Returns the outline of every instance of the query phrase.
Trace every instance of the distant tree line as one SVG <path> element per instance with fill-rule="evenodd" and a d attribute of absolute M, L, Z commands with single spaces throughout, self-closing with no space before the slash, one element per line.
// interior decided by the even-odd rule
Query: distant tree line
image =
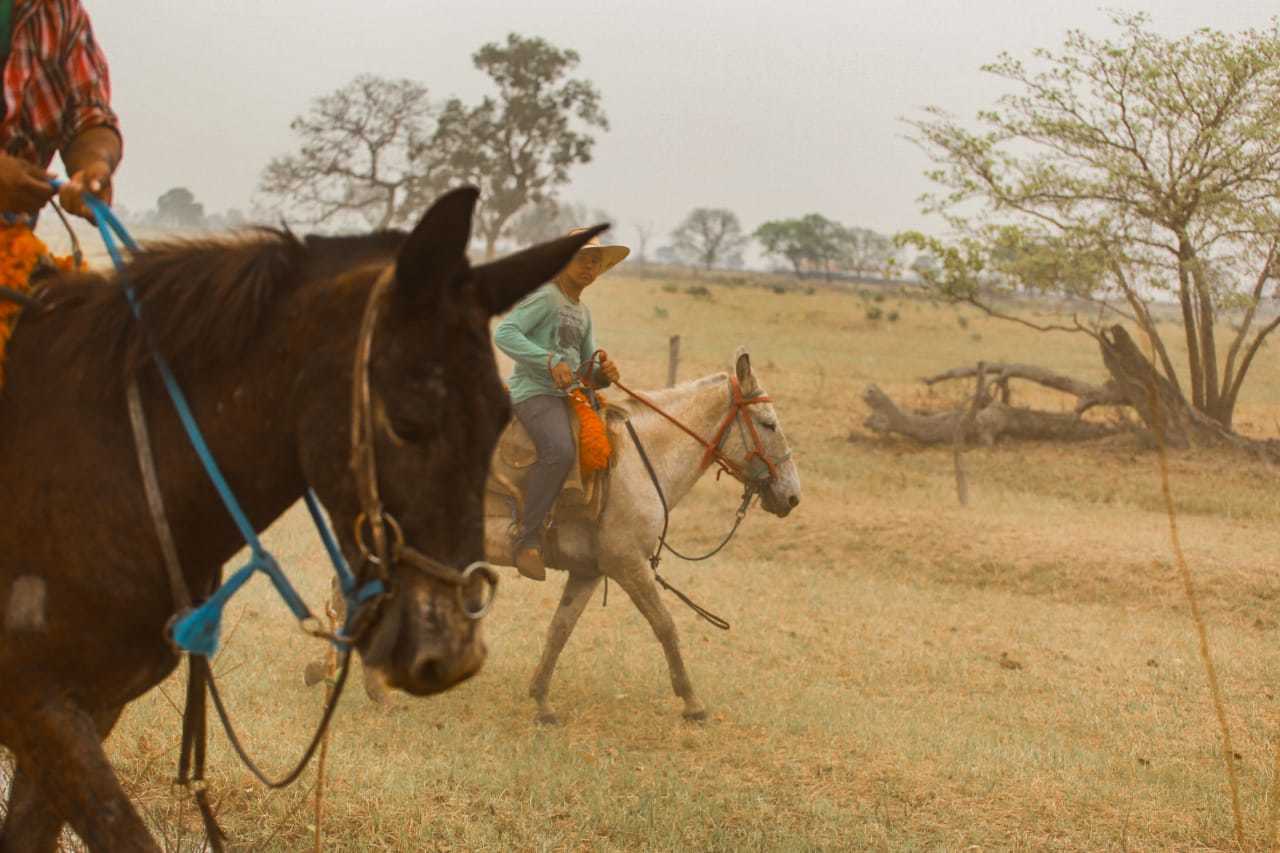
<path fill-rule="evenodd" d="M 203 204 L 197 201 L 193 192 L 185 187 L 174 187 L 159 196 L 154 208 L 141 212 L 136 212 L 117 207 L 121 218 L 130 225 L 143 228 L 170 230 L 221 230 L 238 228 L 247 225 L 247 220 L 242 211 L 233 208 L 223 212 L 207 213 Z"/>
<path fill-rule="evenodd" d="M 656 250 L 656 260 L 668 263 L 686 263 L 708 269 L 719 267 L 735 269 L 743 266 L 743 250 L 754 240 L 764 255 L 786 264 L 797 277 L 816 274 L 831 278 L 837 275 L 876 277 L 892 275 L 897 269 L 899 250 L 893 239 L 866 228 L 847 226 L 817 213 L 811 213 L 801 217 L 766 221 L 747 235 L 736 215 L 728 209 L 699 207 L 691 211 L 671 233 L 671 243 Z"/>

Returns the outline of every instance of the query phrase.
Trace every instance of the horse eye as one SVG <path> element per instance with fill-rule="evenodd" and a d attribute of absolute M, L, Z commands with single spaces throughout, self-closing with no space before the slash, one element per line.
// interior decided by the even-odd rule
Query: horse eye
<path fill-rule="evenodd" d="M 777 428 L 777 424 L 773 422 L 767 421 L 761 421 L 760 425 L 765 429 L 772 432 L 776 432 Z"/>

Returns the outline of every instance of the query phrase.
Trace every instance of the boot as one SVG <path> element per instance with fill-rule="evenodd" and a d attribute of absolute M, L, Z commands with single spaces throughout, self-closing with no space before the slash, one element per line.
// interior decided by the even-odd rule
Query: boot
<path fill-rule="evenodd" d="M 545 567 L 539 548 L 532 546 L 519 549 L 515 557 L 515 565 L 521 575 L 532 580 L 545 581 Z"/>

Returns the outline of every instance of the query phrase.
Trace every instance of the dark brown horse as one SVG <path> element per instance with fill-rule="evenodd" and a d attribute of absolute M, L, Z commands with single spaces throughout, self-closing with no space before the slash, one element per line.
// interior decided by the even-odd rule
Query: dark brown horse
<path fill-rule="evenodd" d="M 264 529 L 311 487 L 327 508 L 348 558 L 354 561 L 353 522 L 360 508 L 349 464 L 354 350 L 363 309 L 378 276 L 394 262 L 393 288 L 376 325 L 370 368 L 381 500 L 403 527 L 406 543 L 447 566 L 462 567 L 484 556 L 482 494 L 493 445 L 510 412 L 489 345 L 489 319 L 556 274 L 590 235 L 563 238 L 473 270 L 465 258 L 476 191 L 454 190 L 435 204 L 412 233 L 298 240 L 286 232 L 267 232 L 247 240 L 157 246 L 131 259 L 125 273 L 140 298 L 148 335 L 178 377 L 222 469 L 256 530 Z M 114 776 L 101 745 L 126 704 L 161 682 L 178 663 L 163 634 L 174 608 L 158 538 L 146 502 L 127 414 L 125 390 L 130 377 L 138 377 L 167 510 L 188 587 L 202 593 L 243 543 L 196 458 L 149 359 L 150 349 L 112 277 L 81 275 L 52 281 L 44 293 L 45 310 L 24 315 L 10 343 L 0 410 L 0 742 L 14 752 L 16 767 L 0 851 L 51 851 L 65 821 L 96 851 L 156 850 L 154 842 Z M 380 672 L 386 683 L 419 696 L 441 691 L 477 672 L 486 654 L 477 623 L 467 618 L 455 588 L 402 566 L 391 570 L 392 591 L 358 644 L 366 668 Z"/>

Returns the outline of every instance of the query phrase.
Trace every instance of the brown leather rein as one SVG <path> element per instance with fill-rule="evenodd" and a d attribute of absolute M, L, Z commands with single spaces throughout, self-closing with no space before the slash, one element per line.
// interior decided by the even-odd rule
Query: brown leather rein
<path fill-rule="evenodd" d="M 789 458 L 790 454 L 776 460 L 769 457 L 752 418 L 746 414 L 746 407 L 773 402 L 771 398 L 761 393 L 750 395 L 745 394 L 736 375 L 729 374 L 731 400 L 730 408 L 711 441 L 707 440 L 648 398 L 617 381 L 611 381 L 612 385 L 675 425 L 705 448 L 700 469 L 706 469 L 714 462 L 720 466 L 721 472 L 726 472 L 750 489 L 757 490 L 776 481 L 779 477 L 778 465 Z M 743 432 L 744 444 L 748 449 L 741 463 L 734 461 L 722 450 L 735 420 Z M 593 365 L 605 356 L 604 350 L 597 350 L 586 363 L 584 372 L 589 374 Z M 763 463 L 766 472 L 765 476 L 753 476 L 749 469 L 754 459 Z"/>
<path fill-rule="evenodd" d="M 355 355 L 353 382 L 350 464 L 361 508 L 353 523 L 353 536 L 362 563 L 372 568 L 376 576 L 389 587 L 391 566 L 406 565 L 435 581 L 454 587 L 457 605 L 469 619 L 478 620 L 488 612 L 496 595 L 497 574 L 485 560 L 474 561 L 461 570 L 448 566 L 407 544 L 400 524 L 385 508 L 380 498 L 375 445 L 375 424 L 370 374 L 374 334 L 381 307 L 388 299 L 394 279 L 394 266 L 388 266 L 375 282 L 363 313 Z M 480 607 L 471 610 L 466 604 L 465 593 L 477 579 L 488 588 Z M 377 597 L 367 609 L 376 611 L 376 604 L 390 592 Z"/>

